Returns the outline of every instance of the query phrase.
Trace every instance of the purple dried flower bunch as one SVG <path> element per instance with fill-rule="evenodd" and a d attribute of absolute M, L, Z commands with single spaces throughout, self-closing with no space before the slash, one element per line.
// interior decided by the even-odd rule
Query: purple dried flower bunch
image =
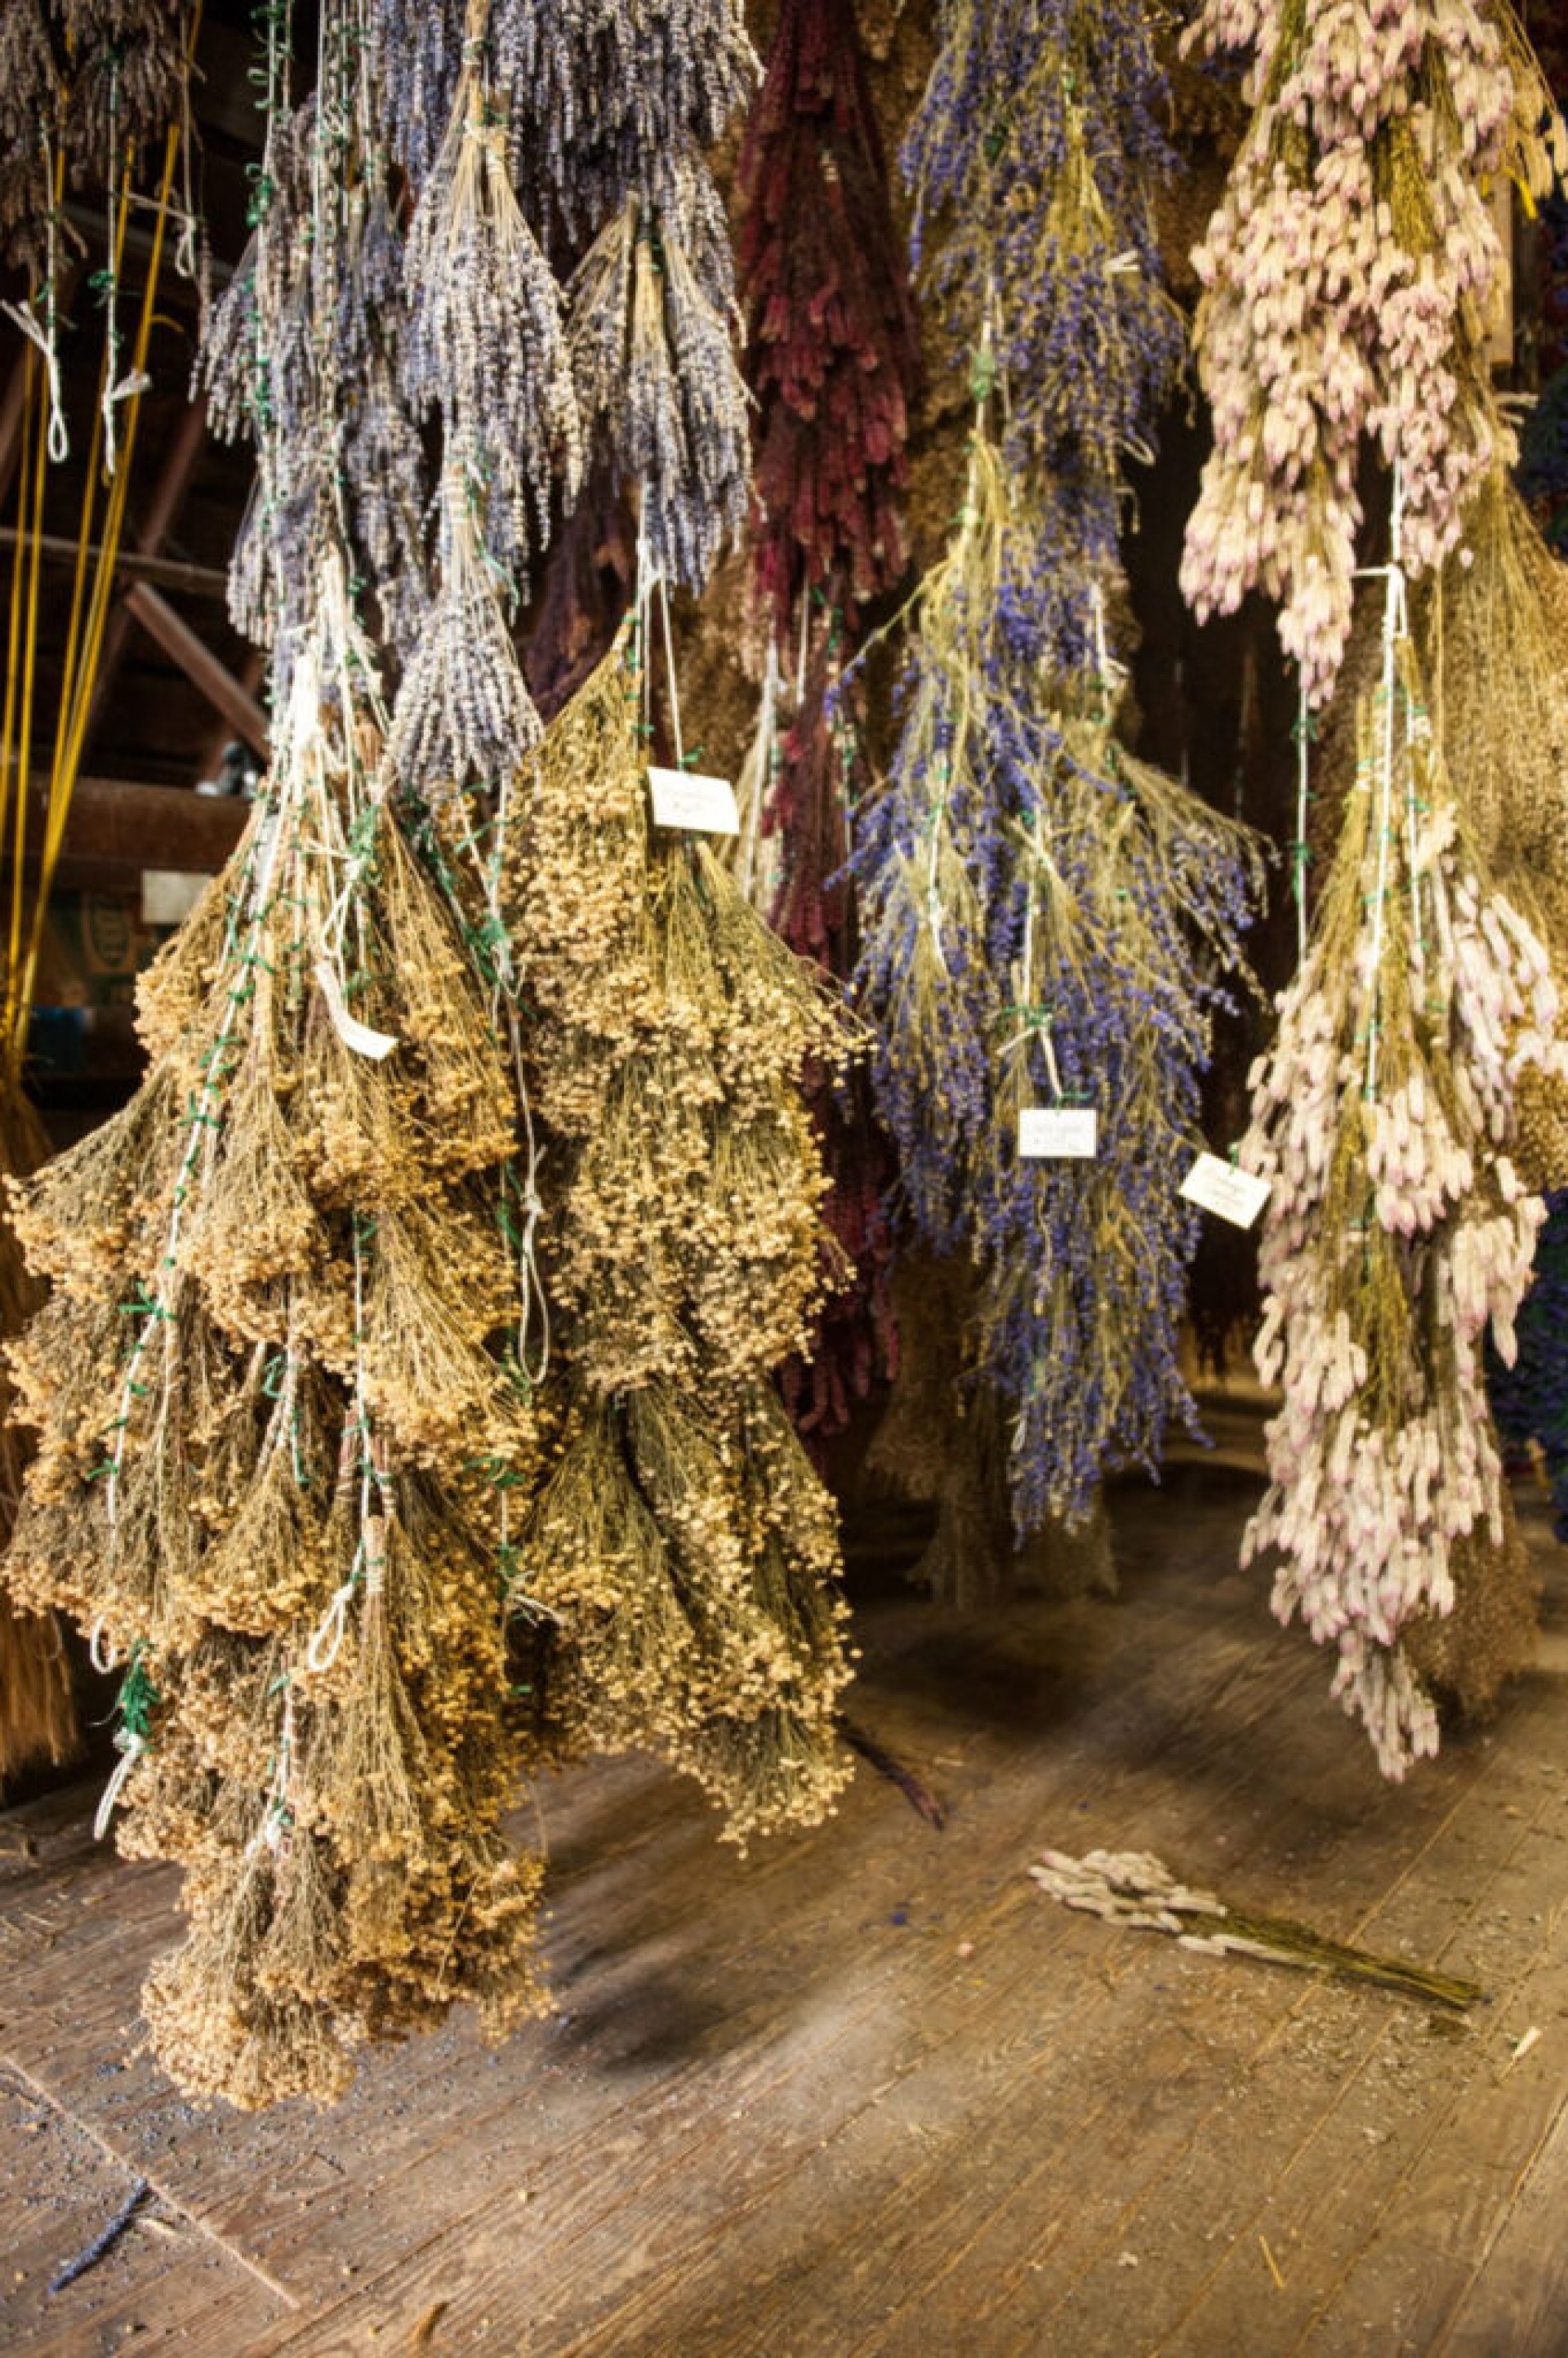
<path fill-rule="evenodd" d="M 1200 373 L 1217 440 L 1188 534 L 1183 584 L 1198 614 L 1234 611 L 1249 589 L 1260 588 L 1281 603 L 1281 636 L 1314 706 L 1330 697 L 1348 642 L 1361 510 L 1356 471 L 1368 442 L 1403 477 L 1406 563 L 1415 574 L 1430 569 L 1456 544 L 1468 499 L 1495 460 L 1510 461 L 1513 439 L 1493 395 L 1485 333 L 1505 265 L 1489 190 L 1510 178 L 1539 200 L 1568 161 L 1568 141 L 1509 0 L 1205 1 L 1188 38 L 1249 58 L 1246 92 L 1253 112 L 1222 203 L 1195 259 L 1205 289 L 1195 329 Z"/>
<path fill-rule="evenodd" d="M 36 276 L 51 268 L 62 170 L 76 183 L 117 193 L 126 175 L 139 179 L 156 146 L 176 124 L 189 132 L 189 92 L 193 9 L 187 0 L 16 0 L 0 12 L 0 254 Z"/>
<path fill-rule="evenodd" d="M 1154 221 L 1153 190 L 1174 163 L 1162 123 L 1169 100 L 1142 0 L 1091 7 L 1075 0 L 949 0 L 941 12 L 943 43 L 925 101 L 908 133 L 902 162 L 916 202 L 914 241 L 957 354 L 974 349 L 988 317 L 1008 402 L 1006 452 L 1012 466 L 1057 483 L 1082 518 L 1086 546 L 1108 557 L 1118 541 L 1121 471 L 1128 454 L 1148 453 L 1159 411 L 1184 356 L 1183 323 L 1164 287 Z"/>
<path fill-rule="evenodd" d="M 1196 1221 L 1178 1192 L 1199 1141 L 1197 1095 L 1215 1011 L 1261 886 L 1253 840 L 1121 748 L 1114 731 L 1119 685 L 1107 634 L 1119 588 L 1119 525 L 1125 458 L 1148 447 L 1182 352 L 1175 317 L 1160 284 L 1152 225 L 1152 178 L 1166 159 L 1155 116 L 1162 85 L 1141 9 L 952 5 L 944 14 L 945 43 L 906 151 L 924 239 L 946 232 L 928 261 L 956 340 L 970 341 L 977 414 L 964 505 L 949 547 L 922 589 L 903 684 L 902 731 L 884 793 L 862 817 L 857 855 L 865 935 L 857 986 L 879 1032 L 878 1098 L 900 1150 L 903 1192 L 916 1234 L 936 1251 L 968 1250 L 981 1268 L 969 1372 L 998 1396 L 1009 1421 L 1013 1516 L 1022 1538 L 1052 1518 L 1081 1525 L 1108 1466 L 1156 1463 L 1168 1420 L 1192 1417 L 1176 1346 Z M 1095 1112 L 1099 1137 L 1094 1160 L 1025 1160 L 1020 1116 L 1051 1107 Z"/>

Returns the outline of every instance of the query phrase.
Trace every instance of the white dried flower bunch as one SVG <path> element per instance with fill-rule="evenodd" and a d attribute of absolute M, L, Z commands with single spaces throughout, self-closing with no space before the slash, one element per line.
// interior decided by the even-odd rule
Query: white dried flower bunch
<path fill-rule="evenodd" d="M 1433 567 L 1456 542 L 1466 501 L 1490 465 L 1513 447 L 1492 396 L 1485 326 L 1504 265 L 1489 190 L 1504 176 L 1542 196 L 1568 160 L 1568 138 L 1508 0 L 1206 0 L 1188 38 L 1253 55 L 1246 92 L 1254 112 L 1219 210 L 1194 259 L 1204 287 L 1195 330 L 1201 379 L 1213 413 L 1216 444 L 1188 533 L 1182 586 L 1200 615 L 1232 611 L 1259 585 L 1281 603 L 1281 634 L 1314 705 L 1330 695 L 1349 638 L 1359 503 L 1356 471 L 1366 437 L 1404 477 L 1407 561 L 1415 573 Z"/>
<path fill-rule="evenodd" d="M 1248 1531 L 1247 1556 L 1279 1549 L 1273 1609 L 1339 1652 L 1334 1692 L 1366 1725 L 1384 1773 L 1394 1779 L 1438 1744 L 1436 1713 L 1402 1642 L 1421 1619 L 1451 1615 L 1466 1550 L 1504 1545 L 1503 1474 L 1487 1404 L 1482 1347 L 1488 1328 L 1506 1359 L 1544 1212 L 1514 1169 L 1521 1075 L 1568 1072 L 1560 1000 L 1542 942 L 1491 881 L 1462 820 L 1434 743 L 1409 641 L 1398 647 L 1398 672 L 1362 709 L 1360 766 L 1311 952 L 1281 1004 L 1278 1041 L 1253 1072 L 1254 1109 L 1244 1163 L 1273 1184 L 1260 1257 L 1267 1305 L 1255 1352 L 1263 1380 L 1283 1385 L 1284 1405 L 1267 1433 L 1271 1487 Z"/>

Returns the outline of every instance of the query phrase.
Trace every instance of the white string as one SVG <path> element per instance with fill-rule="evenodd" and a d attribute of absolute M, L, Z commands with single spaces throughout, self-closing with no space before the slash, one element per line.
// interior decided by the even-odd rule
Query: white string
<path fill-rule="evenodd" d="M 43 355 L 47 378 L 49 416 L 47 444 L 49 459 L 56 464 L 62 463 L 70 450 L 69 432 L 62 406 L 60 368 L 52 319 L 47 327 L 41 327 L 27 306 L 0 301 L 0 310 Z"/>
<path fill-rule="evenodd" d="M 121 1757 L 103 1791 L 93 1823 L 93 1837 L 97 1842 L 104 1839 L 126 1783 L 140 1759 L 148 1748 L 146 1739 L 136 1732 L 123 1730 L 117 1733 L 114 1740 Z"/>
<path fill-rule="evenodd" d="M 332 1667 L 339 1656 L 346 1635 L 347 1616 L 358 1585 L 359 1563 L 356 1556 L 356 1563 L 348 1578 L 334 1594 L 306 1650 L 306 1666 L 314 1674 L 321 1674 Z"/>
<path fill-rule="evenodd" d="M 89 1658 L 92 1669 L 101 1675 L 110 1675 L 119 1665 L 120 1658 L 116 1649 L 105 1641 L 105 1619 L 101 1614 L 93 1622 L 89 1639 Z"/>
<path fill-rule="evenodd" d="M 662 615 L 672 731 L 677 768 L 684 768 L 686 760 L 681 719 L 668 588 L 661 573 L 656 583 Z"/>

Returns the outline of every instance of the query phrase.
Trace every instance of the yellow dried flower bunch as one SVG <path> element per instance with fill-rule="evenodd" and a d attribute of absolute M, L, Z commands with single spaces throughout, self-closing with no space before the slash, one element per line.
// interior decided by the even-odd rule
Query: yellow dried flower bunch
<path fill-rule="evenodd" d="M 124 1671 L 120 1739 L 125 1848 L 183 1862 L 189 1939 L 155 1970 L 144 2000 L 159 2056 L 188 2089 L 244 2104 L 340 2089 L 357 2040 L 428 2022 L 466 1996 L 499 2025 L 536 2003 L 527 1938 L 539 1868 L 509 1854 L 498 1827 L 514 1783 L 500 1563 L 512 1488 L 532 1477 L 538 1449 L 532 1402 L 495 1345 L 515 1321 L 516 1273 L 494 1217 L 497 1173 L 515 1150 L 513 1084 L 456 928 L 387 803 L 374 662 L 353 617 L 341 559 L 324 555 L 310 639 L 293 665 L 268 786 L 231 868 L 146 983 L 142 1011 L 153 1067 L 124 1114 L 16 1193 L 18 1232 L 56 1290 L 15 1357 L 23 1415 L 40 1433 L 7 1574 L 19 1602 L 70 1611 Z"/>
<path fill-rule="evenodd" d="M 822 1167 L 799 1087 L 803 1069 L 841 1067 L 849 1038 L 818 975 L 768 933 L 727 871 L 698 840 L 651 827 L 635 624 L 549 732 L 522 778 L 505 891 L 519 985 L 534 1017 L 526 1044 L 530 1100 L 551 1141 L 556 1177 L 544 1235 L 565 1407 L 560 1442 L 514 1566 L 517 1598 L 554 1618 L 547 1707 L 554 1732 L 569 1747 L 650 1747 L 698 1778 L 720 1802 L 734 1837 L 823 1814 L 844 1780 L 834 1713 L 845 1679 L 836 1517 L 768 1382 L 773 1369 L 804 1344 L 820 1298 Z"/>

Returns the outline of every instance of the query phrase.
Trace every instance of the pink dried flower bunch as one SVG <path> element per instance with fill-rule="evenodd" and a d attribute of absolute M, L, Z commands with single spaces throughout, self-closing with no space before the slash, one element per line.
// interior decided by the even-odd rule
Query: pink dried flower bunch
<path fill-rule="evenodd" d="M 1539 197 L 1568 159 L 1568 138 L 1508 0 L 1206 0 L 1188 38 L 1253 54 L 1246 92 L 1254 111 L 1221 205 L 1194 260 L 1204 288 L 1195 331 L 1201 379 L 1213 413 L 1216 444 L 1188 533 L 1182 585 L 1199 615 L 1233 611 L 1256 586 L 1281 602 L 1281 636 L 1314 705 L 1330 697 L 1348 641 L 1360 504 L 1356 480 L 1367 438 L 1404 480 L 1406 561 L 1419 574 L 1454 546 L 1467 498 L 1491 464 L 1513 447 L 1494 399 L 1484 335 L 1504 264 L 1489 189 L 1505 174 Z"/>
<path fill-rule="evenodd" d="M 1263 1380 L 1283 1385 L 1283 1407 L 1268 1430 L 1271 1488 L 1248 1531 L 1247 1556 L 1278 1549 L 1273 1609 L 1338 1651 L 1335 1692 L 1365 1725 L 1386 1776 L 1437 1747 L 1437 1713 L 1407 1650 L 1415 1625 L 1452 1615 L 1467 1551 L 1505 1543 L 1501 1462 L 1487 1405 L 1483 1345 L 1488 1331 L 1507 1361 L 1544 1209 L 1515 1169 L 1522 1076 L 1568 1069 L 1559 996 L 1544 946 L 1490 878 L 1463 824 L 1424 711 L 1408 642 L 1398 675 L 1362 708 L 1360 766 L 1312 949 L 1281 1005 L 1279 1038 L 1253 1072 L 1254 1110 L 1243 1163 L 1273 1184 L 1260 1257 L 1267 1306 L 1255 1353 Z"/>

